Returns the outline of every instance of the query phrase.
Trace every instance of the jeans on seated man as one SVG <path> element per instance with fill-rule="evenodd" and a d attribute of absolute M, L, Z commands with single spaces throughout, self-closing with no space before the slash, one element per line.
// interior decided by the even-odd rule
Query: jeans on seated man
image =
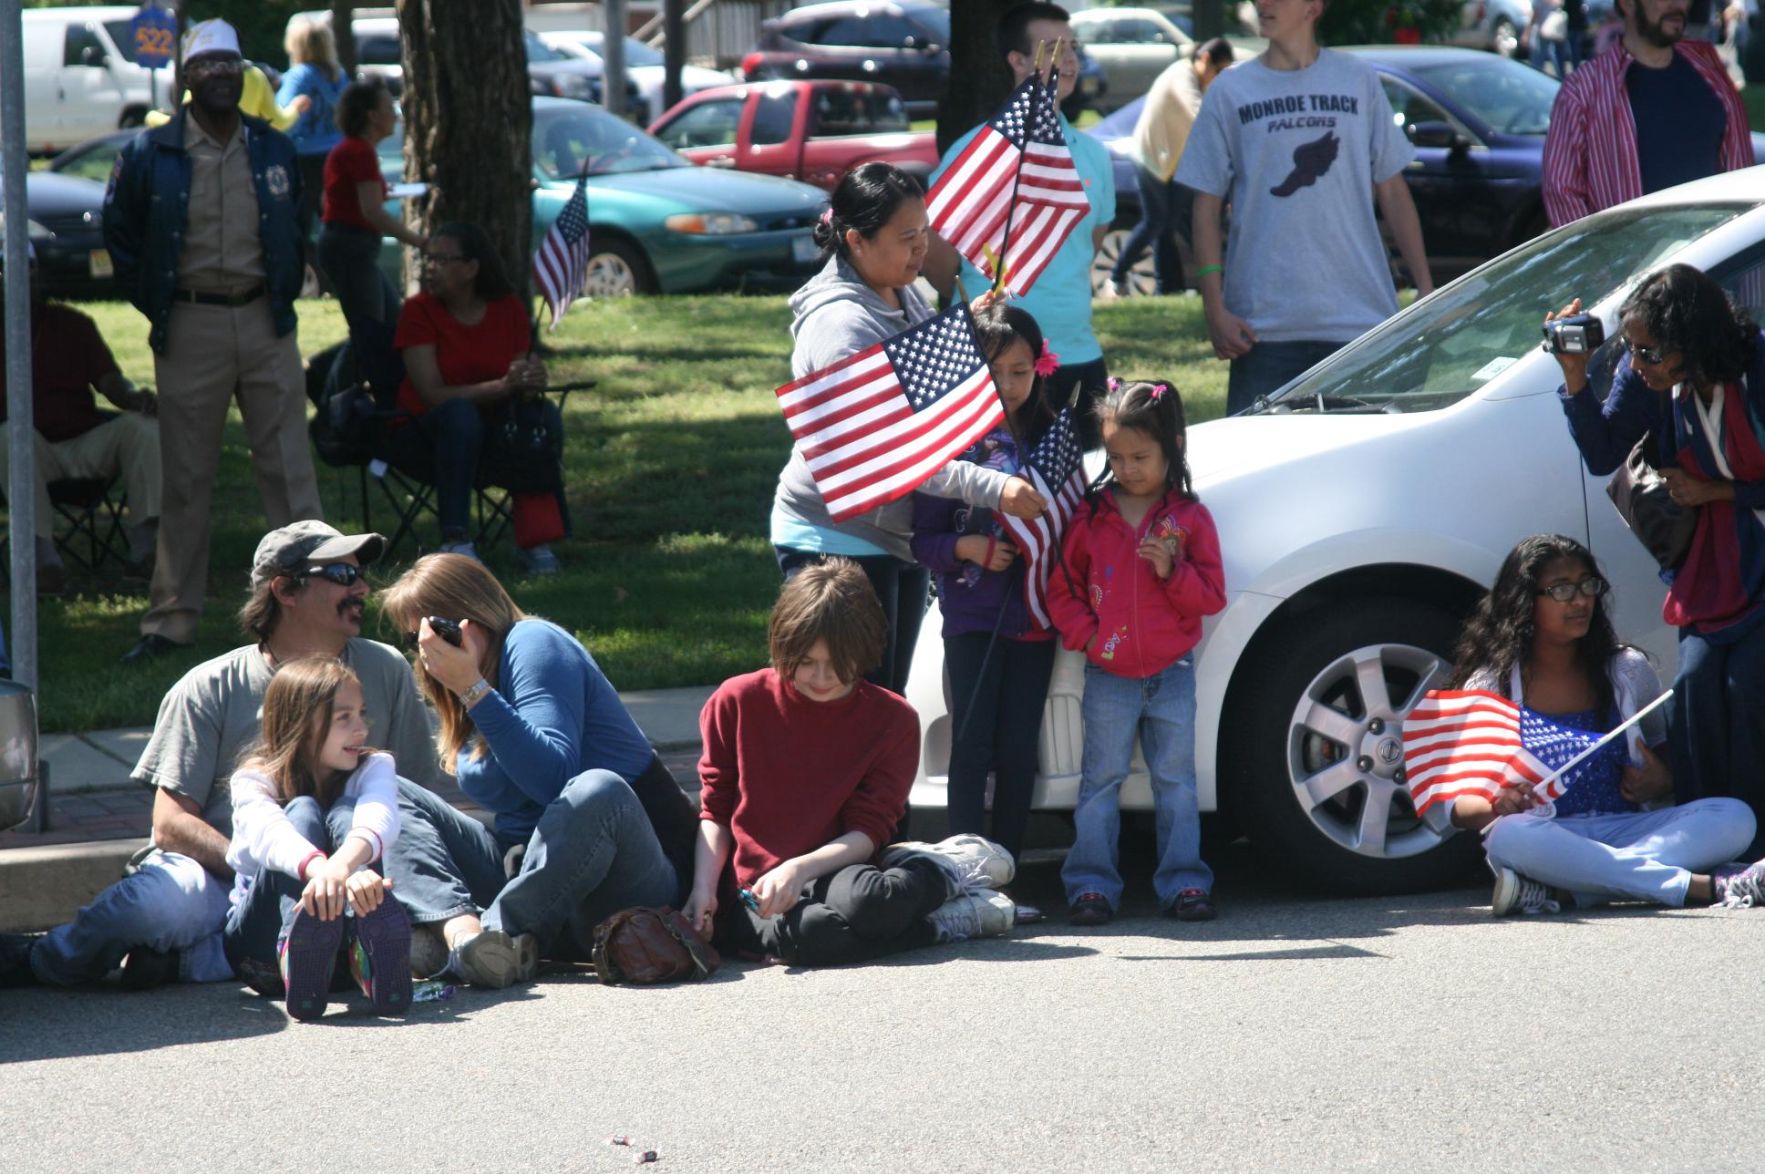
<path fill-rule="evenodd" d="M 53 541 L 53 517 L 48 487 L 53 480 L 122 478 L 126 490 L 129 522 L 125 529 L 129 549 L 125 577 L 144 581 L 151 578 L 161 498 L 161 459 L 156 397 L 123 375 L 92 319 L 78 309 L 44 298 L 34 254 L 30 266 L 32 346 L 32 410 L 35 445 L 33 509 L 36 531 L 37 593 L 60 594 L 67 573 Z M 9 478 L 9 451 L 0 444 L 0 489 Z M 98 409 L 94 389 L 122 412 L 109 414 Z M 0 336 L 0 365 L 5 361 L 5 340 Z M 6 419 L 6 404 L 0 398 L 0 420 Z"/>
<path fill-rule="evenodd" d="M 40 984 L 69 985 L 96 981 L 123 963 L 125 985 L 149 985 L 162 980 L 219 981 L 233 977 L 221 940 L 233 877 L 225 862 L 231 829 L 229 782 L 235 763 L 258 735 L 262 697 L 277 666 L 308 654 L 339 657 L 360 677 L 370 720 L 369 744 L 392 752 L 404 777 L 425 785 L 438 777 L 439 766 L 411 668 L 398 649 L 359 636 L 368 587 L 359 572 L 381 554 L 385 539 L 376 534 L 346 536 L 320 521 L 300 521 L 271 532 L 260 541 L 251 568 L 251 593 L 239 616 L 250 643 L 193 668 L 164 696 L 152 736 L 132 778 L 155 789 L 152 828 L 154 849 L 136 872 L 104 890 L 69 923 L 39 935 L 0 934 L 0 987 Z"/>

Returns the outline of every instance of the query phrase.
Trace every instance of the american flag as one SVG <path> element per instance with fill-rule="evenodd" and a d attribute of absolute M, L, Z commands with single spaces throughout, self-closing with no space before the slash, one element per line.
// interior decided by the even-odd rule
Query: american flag
<path fill-rule="evenodd" d="M 913 491 L 970 444 L 1003 421 L 1003 413 L 967 307 L 960 304 L 893 337 L 776 390 L 781 408 L 834 521 L 841 521 L 897 499 Z"/>
<path fill-rule="evenodd" d="M 1492 802 L 1505 787 L 1531 786 L 1547 802 L 1562 797 L 1583 768 L 1550 778 L 1600 739 L 1599 735 L 1571 729 L 1495 693 L 1478 690 L 1430 690 L 1404 720 L 1402 739 L 1406 782 L 1417 814 L 1462 796 L 1478 796 Z"/>
<path fill-rule="evenodd" d="M 1005 286 L 1018 297 L 1027 292 L 1090 206 L 1059 121 L 1056 81 L 1032 77 L 1021 84 L 1001 110 L 980 130 L 934 185 L 928 196 L 929 221 L 938 234 L 991 278 L 998 281 L 998 259 L 1005 250 Z"/>
<path fill-rule="evenodd" d="M 534 257 L 533 272 L 542 296 L 551 310 L 551 329 L 555 330 L 560 319 L 585 286 L 589 253 L 589 225 L 587 212 L 586 175 L 579 179 L 571 196 L 547 233 Z"/>
<path fill-rule="evenodd" d="M 1042 628 L 1053 628 L 1046 604 L 1050 572 L 1059 557 L 1060 542 L 1065 527 L 1085 495 L 1086 483 L 1083 465 L 1083 450 L 1072 427 L 1072 409 L 1063 407 L 1052 426 L 1032 450 L 1025 463 L 1024 472 L 1049 505 L 1047 512 L 1034 519 L 1023 519 L 1001 514 L 1001 520 L 1025 559 L 1025 599 L 1031 615 Z"/>

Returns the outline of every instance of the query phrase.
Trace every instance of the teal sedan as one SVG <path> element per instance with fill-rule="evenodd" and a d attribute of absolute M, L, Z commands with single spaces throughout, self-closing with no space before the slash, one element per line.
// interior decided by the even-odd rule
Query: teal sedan
<path fill-rule="evenodd" d="M 537 96 L 533 100 L 532 154 L 533 160 L 532 245 L 536 249 L 574 190 L 577 178 L 585 174 L 590 228 L 590 261 L 585 293 L 591 297 L 693 292 L 740 287 L 794 287 L 819 268 L 822 259 L 812 240 L 813 227 L 827 204 L 827 193 L 812 185 L 770 176 L 697 167 L 636 127 L 589 103 Z M 129 132 L 104 136 L 72 148 L 50 165 L 58 170 L 104 177 Z M 399 183 L 403 171 L 402 134 L 395 134 L 378 145 L 382 170 L 390 183 Z M 397 240 L 386 238 L 380 265 L 401 289 L 403 256 Z M 398 203 L 391 202 L 387 211 L 399 216 Z"/>

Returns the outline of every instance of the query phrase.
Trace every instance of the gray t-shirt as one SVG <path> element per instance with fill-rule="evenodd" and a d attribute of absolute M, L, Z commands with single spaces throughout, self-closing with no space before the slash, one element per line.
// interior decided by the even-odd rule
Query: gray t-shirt
<path fill-rule="evenodd" d="M 1231 201 L 1231 225 L 1223 276 L 1225 305 L 1266 341 L 1349 341 L 1396 312 L 1395 287 L 1375 214 L 1373 186 L 1403 171 L 1414 151 L 1394 118 L 1375 71 L 1357 58 L 1327 49 L 1305 70 L 1273 70 L 1257 58 L 1224 71 L 1209 87 L 1175 175 L 1175 182 Z"/>
<path fill-rule="evenodd" d="M 144 785 L 157 786 L 201 804 L 204 820 L 230 838 L 232 830 L 229 780 L 241 755 L 261 736 L 261 703 L 273 673 L 258 646 L 245 646 L 198 665 L 185 674 L 163 698 L 151 737 L 131 777 Z M 361 638 L 349 639 L 341 658 L 361 679 L 370 730 L 367 744 L 393 754 L 400 775 L 427 787 L 443 777 L 427 718 L 409 662 L 392 646 Z"/>

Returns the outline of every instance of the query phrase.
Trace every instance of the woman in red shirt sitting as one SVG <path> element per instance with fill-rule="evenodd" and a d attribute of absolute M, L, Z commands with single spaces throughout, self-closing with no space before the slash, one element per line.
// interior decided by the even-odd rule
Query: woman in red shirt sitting
<path fill-rule="evenodd" d="M 475 224 L 453 223 L 435 229 L 425 250 L 422 291 L 405 302 L 394 341 L 407 371 L 397 395 L 402 419 L 394 420 L 384 455 L 395 467 L 436 487 L 442 551 L 477 557 L 468 528 L 472 487 L 492 483 L 514 492 L 514 522 L 522 569 L 532 574 L 554 574 L 560 567 L 548 541 L 563 535 L 560 452 L 536 463 L 528 450 L 485 464 L 486 446 L 519 409 L 524 433 L 540 427 L 549 437 L 563 436 L 557 405 L 540 398 L 548 380 L 544 365 L 531 354 L 532 326 L 485 232 Z"/>
<path fill-rule="evenodd" d="M 391 236 L 416 249 L 424 248 L 425 238 L 388 213 L 383 206 L 388 194 L 375 146 L 395 131 L 399 115 L 383 79 L 376 77 L 346 86 L 338 102 L 337 121 L 344 136 L 325 158 L 321 230 L 317 244 L 318 258 L 346 320 L 359 371 L 372 385 L 390 392 L 402 377 L 391 341 L 400 310 L 400 295 L 378 265 L 384 236 Z"/>

